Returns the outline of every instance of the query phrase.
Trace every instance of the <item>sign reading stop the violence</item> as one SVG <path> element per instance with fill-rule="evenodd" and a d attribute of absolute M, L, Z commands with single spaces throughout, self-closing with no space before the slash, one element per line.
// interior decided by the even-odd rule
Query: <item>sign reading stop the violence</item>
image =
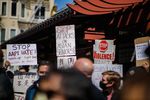
<path fill-rule="evenodd" d="M 36 44 L 8 44 L 7 47 L 7 59 L 11 64 L 12 65 L 37 65 L 37 53 Z"/>
<path fill-rule="evenodd" d="M 113 63 L 111 62 L 114 61 L 115 57 L 115 48 L 114 41 L 112 40 L 95 40 L 95 45 L 93 47 L 93 53 L 94 63 L 97 64 L 101 64 L 105 63 L 109 64 Z"/>

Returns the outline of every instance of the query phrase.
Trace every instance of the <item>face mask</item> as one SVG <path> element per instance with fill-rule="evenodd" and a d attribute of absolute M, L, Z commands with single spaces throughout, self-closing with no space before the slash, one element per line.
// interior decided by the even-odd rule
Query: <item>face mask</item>
<path fill-rule="evenodd" d="M 104 91 L 107 87 L 105 86 L 108 84 L 104 84 L 104 83 L 100 81 L 100 85 L 99 83 L 100 89 L 101 87 Z"/>

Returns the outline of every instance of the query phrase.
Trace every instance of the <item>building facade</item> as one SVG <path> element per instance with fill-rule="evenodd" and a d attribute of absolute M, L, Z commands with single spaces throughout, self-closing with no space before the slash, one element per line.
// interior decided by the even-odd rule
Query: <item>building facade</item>
<path fill-rule="evenodd" d="M 55 9 L 54 0 L 0 0 L 0 44 L 12 38 L 17 35 L 22 33 L 26 30 L 32 27 L 32 26 L 37 24 L 49 18 L 54 14 L 55 14 Z"/>

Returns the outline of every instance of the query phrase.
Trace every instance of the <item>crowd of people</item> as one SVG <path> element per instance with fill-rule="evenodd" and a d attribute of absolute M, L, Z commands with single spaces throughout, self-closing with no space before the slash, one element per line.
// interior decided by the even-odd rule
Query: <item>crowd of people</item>
<path fill-rule="evenodd" d="M 40 61 L 38 65 L 37 71 L 38 75 L 38 80 L 37 80 L 27 89 L 26 93 L 25 100 L 150 100 L 150 83 L 149 64 L 144 62 L 143 66 L 131 68 L 126 74 L 124 77 L 121 77 L 119 73 L 114 71 L 109 70 L 102 73 L 102 77 L 99 81 L 99 86 L 101 89 L 98 88 L 92 83 L 91 78 L 92 74 L 94 70 L 93 62 L 89 59 L 87 58 L 78 58 L 72 67 L 73 68 L 65 69 L 56 69 L 55 65 L 48 61 Z M 14 100 L 14 92 L 12 82 L 13 76 L 5 70 L 8 69 L 1 66 L 3 66 L 3 58 L 2 60 L 3 54 L 1 51 L 0 53 L 0 100 Z M 21 67 L 19 72 L 27 72 L 27 70 Z M 5 66 L 11 65 L 7 62 Z M 123 84 L 121 84 L 121 81 L 123 81 Z"/>

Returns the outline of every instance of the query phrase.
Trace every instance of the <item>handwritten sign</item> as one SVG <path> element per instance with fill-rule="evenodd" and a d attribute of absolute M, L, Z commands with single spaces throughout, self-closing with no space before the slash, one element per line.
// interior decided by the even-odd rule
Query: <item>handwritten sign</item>
<path fill-rule="evenodd" d="M 25 94 L 21 94 L 15 93 L 14 96 L 15 94 L 15 99 L 13 100 L 25 100 Z"/>
<path fill-rule="evenodd" d="M 73 25 L 67 25 L 65 26 L 56 26 L 56 52 L 57 56 L 63 56 L 70 55 L 74 55 L 76 54 L 75 49 L 75 26 Z"/>
<path fill-rule="evenodd" d="M 36 44 L 11 44 L 7 45 L 7 59 L 11 64 L 12 65 L 37 65 L 37 55 Z"/>
<path fill-rule="evenodd" d="M 66 57 L 57 57 L 57 67 L 60 68 L 68 68 L 72 67 L 76 60 L 76 56 L 70 56 Z"/>
<path fill-rule="evenodd" d="M 113 62 L 115 58 L 115 45 L 113 43 L 115 42 L 112 40 L 95 40 L 95 45 L 93 45 L 93 53 L 94 63 L 97 64 L 112 64 L 112 60 Z"/>
<path fill-rule="evenodd" d="M 100 79 L 101 81 L 102 75 L 101 75 L 104 71 L 108 71 L 109 70 L 118 72 L 122 77 L 123 75 L 123 66 L 118 64 L 94 64 L 94 70 L 92 76 L 92 81 L 95 86 L 100 89 L 99 85 Z"/>
<path fill-rule="evenodd" d="M 141 60 L 149 58 L 148 55 L 145 54 L 145 51 L 148 47 L 148 42 L 144 42 L 146 43 L 135 44 L 136 56 L 136 60 Z"/>
<path fill-rule="evenodd" d="M 28 73 L 26 74 L 15 74 L 14 77 L 13 85 L 14 89 L 14 92 L 18 92 L 25 93 L 29 86 L 31 86 L 34 82 L 35 81 L 37 80 L 37 74 L 35 73 Z"/>

